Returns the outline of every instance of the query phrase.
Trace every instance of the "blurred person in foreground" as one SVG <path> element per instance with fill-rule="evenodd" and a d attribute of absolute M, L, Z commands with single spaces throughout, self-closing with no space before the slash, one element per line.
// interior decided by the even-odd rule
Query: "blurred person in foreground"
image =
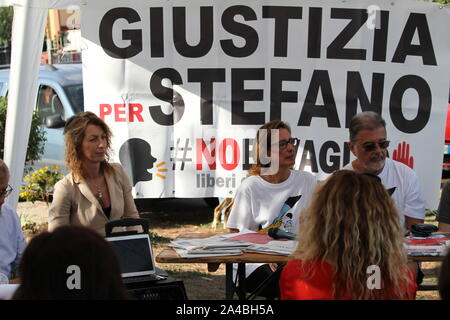
<path fill-rule="evenodd" d="M 447 250 L 447 253 L 442 264 L 441 265 L 440 273 L 438 282 L 439 292 L 441 299 L 449 301 L 450 299 L 450 250 Z"/>
<path fill-rule="evenodd" d="M 109 162 L 111 147 L 111 131 L 104 121 L 92 112 L 82 112 L 68 119 L 64 129 L 65 141 L 65 155 L 67 167 L 71 172 L 55 185 L 52 203 L 49 210 L 49 232 L 62 225 L 82 225 L 90 227 L 102 235 L 105 235 L 104 227 L 107 222 L 127 217 L 132 218 L 140 218 L 131 192 L 132 188 L 129 178 L 120 164 Z"/>
<path fill-rule="evenodd" d="M 450 233 L 450 181 L 447 181 L 442 188 L 440 200 L 436 217 L 436 219 L 439 223 L 439 232 L 443 232 Z"/>
<path fill-rule="evenodd" d="M 19 218 L 16 212 L 5 203 L 5 200 L 13 190 L 9 184 L 9 170 L 4 161 L 0 159 L 0 283 L 5 283 L 15 277 L 15 271 L 18 266 L 23 251 L 26 245 L 25 240 L 23 235 Z"/>
<path fill-rule="evenodd" d="M 280 280 L 281 299 L 415 299 L 417 288 L 414 274 L 409 267 L 397 211 L 393 201 L 378 177 L 347 170 L 342 170 L 334 173 L 318 187 L 314 194 L 310 206 L 303 212 L 298 246 L 291 261 L 284 267 Z"/>
<path fill-rule="evenodd" d="M 120 300 L 129 298 L 122 281 L 119 264 L 113 249 L 103 237 L 91 229 L 80 226 L 62 226 L 51 232 L 44 232 L 33 238 L 25 250 L 19 268 L 20 284 L 13 296 L 13 300 L 111 300 Z"/>
<path fill-rule="evenodd" d="M 227 224 L 230 232 L 241 232 L 247 230 L 262 232 L 267 232 L 271 229 L 277 228 L 283 231 L 294 233 L 298 230 L 298 222 L 301 210 L 307 205 L 317 183 L 316 177 L 306 171 L 293 170 L 299 140 L 291 136 L 291 127 L 286 123 L 279 120 L 273 120 L 262 126 L 258 131 L 255 142 L 254 153 L 255 164 L 249 170 L 249 176 L 239 185 Z M 253 292 L 260 284 L 277 270 L 278 264 L 246 264 L 246 292 Z M 278 284 L 279 272 L 273 276 L 271 281 L 259 295 L 269 298 L 276 298 L 279 294 Z"/>

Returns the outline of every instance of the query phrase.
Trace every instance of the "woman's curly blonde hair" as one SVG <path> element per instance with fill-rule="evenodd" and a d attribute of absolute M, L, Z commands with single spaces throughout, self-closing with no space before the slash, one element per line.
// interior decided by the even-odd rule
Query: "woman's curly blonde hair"
<path fill-rule="evenodd" d="M 403 234 L 395 204 L 377 176 L 359 173 L 347 170 L 342 170 L 334 173 L 317 187 L 314 193 L 309 206 L 302 214 L 301 221 L 301 229 L 299 233 L 299 244 L 294 256 L 303 261 L 323 261 L 328 263 L 334 268 L 334 278 L 333 294 L 336 299 L 347 297 L 351 299 L 400 299 L 406 297 L 405 289 L 409 283 L 407 260 L 404 244 Z M 372 265 L 380 267 L 381 277 L 381 290 L 369 289 L 367 285 L 368 277 L 367 268 Z M 313 274 L 314 270 L 302 270 L 307 276 Z M 315 265 L 307 263 L 303 265 Z"/>
<path fill-rule="evenodd" d="M 109 160 L 112 152 L 111 145 L 112 132 L 104 121 L 92 112 L 81 112 L 68 119 L 64 128 L 65 144 L 65 158 L 67 166 L 77 180 L 82 180 L 84 175 L 83 173 L 82 158 L 82 152 L 81 148 L 87 126 L 91 124 L 100 127 L 104 132 L 107 138 L 107 143 L 105 160 L 101 164 L 101 170 L 106 171 L 110 171 Z"/>

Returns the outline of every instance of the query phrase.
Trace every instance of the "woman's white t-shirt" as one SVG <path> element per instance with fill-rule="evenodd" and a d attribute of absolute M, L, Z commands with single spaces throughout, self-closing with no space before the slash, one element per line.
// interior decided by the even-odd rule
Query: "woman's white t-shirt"
<path fill-rule="evenodd" d="M 270 228 L 276 227 L 287 232 L 297 233 L 299 229 L 299 219 L 301 211 L 308 205 L 312 194 L 317 184 L 317 179 L 311 174 L 307 172 L 291 170 L 288 179 L 281 183 L 273 184 L 268 182 L 259 176 L 249 176 L 241 183 L 237 191 L 227 224 L 227 228 L 239 229 L 240 230 L 266 231 Z M 246 277 L 255 270 L 260 264 L 246 264 Z"/>

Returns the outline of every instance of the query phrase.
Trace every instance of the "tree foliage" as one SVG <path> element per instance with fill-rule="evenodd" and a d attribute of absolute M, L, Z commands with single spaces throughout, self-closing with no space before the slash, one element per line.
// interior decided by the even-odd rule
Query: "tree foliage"
<path fill-rule="evenodd" d="M 44 150 L 44 144 L 46 141 L 45 132 L 43 128 L 39 119 L 38 113 L 35 111 L 33 115 L 28 145 L 26 157 L 26 162 L 32 163 L 40 159 L 42 154 Z M 7 101 L 4 97 L 0 97 L 0 158 L 4 158 L 4 147 L 5 129 L 6 123 L 7 105 Z"/>
<path fill-rule="evenodd" d="M 427 1 L 440 3 L 444 4 L 448 4 L 446 5 L 450 4 L 450 0 L 429 0 Z"/>
<path fill-rule="evenodd" d="M 9 6 L 11 7 L 0 7 L 0 48 L 3 47 L 7 46 L 11 41 L 12 22 L 13 20 L 13 7 Z"/>

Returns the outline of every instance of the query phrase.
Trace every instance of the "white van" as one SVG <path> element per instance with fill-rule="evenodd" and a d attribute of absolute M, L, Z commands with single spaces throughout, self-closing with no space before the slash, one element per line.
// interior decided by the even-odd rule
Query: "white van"
<path fill-rule="evenodd" d="M 66 120 L 73 115 L 84 110 L 83 99 L 82 64 L 59 64 L 57 65 L 41 65 L 38 78 L 38 91 L 35 108 L 39 110 L 43 127 L 46 133 L 46 141 L 41 159 L 35 162 L 32 168 L 35 170 L 44 166 L 52 166 L 57 165 L 66 173 L 64 158 L 64 143 L 63 130 Z M 7 97 L 8 92 L 9 68 L 0 69 L 0 96 Z"/>

